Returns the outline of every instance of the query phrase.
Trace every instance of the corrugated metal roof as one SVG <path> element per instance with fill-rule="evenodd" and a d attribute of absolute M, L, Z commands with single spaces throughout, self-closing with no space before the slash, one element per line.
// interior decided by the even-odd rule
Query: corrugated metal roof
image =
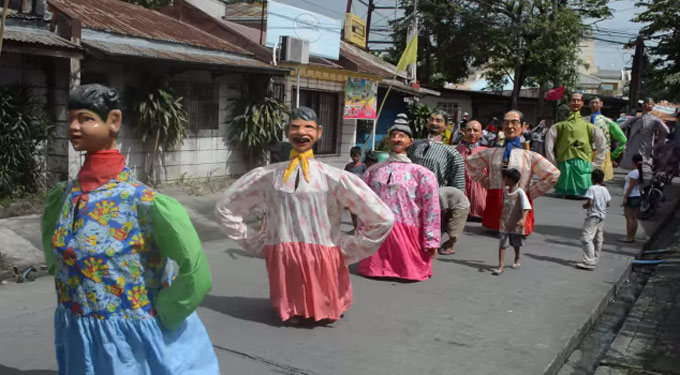
<path fill-rule="evenodd" d="M 81 43 L 88 48 L 92 48 L 111 56 L 140 57 L 154 59 L 191 62 L 205 64 L 223 65 L 270 70 L 278 69 L 249 57 L 223 51 L 209 50 L 184 45 L 180 45 L 164 42 L 116 35 L 94 30 L 83 30 Z"/>
<path fill-rule="evenodd" d="M 356 64 L 359 71 L 367 73 L 374 74 L 386 77 L 393 77 L 397 72 L 395 66 L 372 54 L 358 47 L 344 41 L 341 41 L 341 46 L 340 51 L 341 55 Z M 398 72 L 398 77 L 407 78 L 407 73 L 403 71 Z"/>
<path fill-rule="evenodd" d="M 623 75 L 621 70 L 601 69 L 594 74 L 596 77 L 604 79 L 612 79 L 621 80 Z"/>
<path fill-rule="evenodd" d="M 257 2 L 255 3 L 242 3 L 230 4 L 225 6 L 226 10 L 225 18 L 261 18 L 262 14 L 262 3 Z M 267 8 L 265 4 L 265 19 L 267 15 Z"/>
<path fill-rule="evenodd" d="M 81 20 L 83 28 L 98 30 L 123 35 L 189 45 L 204 48 L 245 54 L 249 54 L 246 50 L 203 31 L 199 29 L 158 12 L 118 0 L 48 0 L 50 5 L 72 17 Z"/>
<path fill-rule="evenodd" d="M 64 48 L 76 50 L 82 49 L 81 47 L 47 30 L 21 27 L 15 27 L 9 26 L 5 29 L 3 39 L 18 42 L 32 44 L 37 44 L 45 46 Z"/>

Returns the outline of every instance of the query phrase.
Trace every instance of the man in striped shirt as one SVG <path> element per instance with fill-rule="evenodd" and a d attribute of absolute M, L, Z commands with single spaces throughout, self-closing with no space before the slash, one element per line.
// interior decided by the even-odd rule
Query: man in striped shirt
<path fill-rule="evenodd" d="M 442 113 L 436 112 L 430 116 L 428 124 L 430 133 L 427 139 L 416 141 L 411 147 L 408 152 L 408 157 L 415 163 L 426 167 L 436 175 L 440 187 L 445 186 L 451 186 L 465 192 L 465 166 L 464 159 L 454 147 L 442 143 L 443 135 L 446 128 L 446 118 Z"/>

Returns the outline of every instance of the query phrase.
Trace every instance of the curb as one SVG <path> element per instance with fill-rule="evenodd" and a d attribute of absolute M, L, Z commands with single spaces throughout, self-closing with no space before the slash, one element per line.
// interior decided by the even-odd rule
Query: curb
<path fill-rule="evenodd" d="M 560 370 L 571 354 L 579 345 L 602 314 L 609 304 L 617 295 L 621 287 L 628 279 L 633 271 L 633 265 L 631 262 L 626 269 L 614 285 L 590 314 L 590 316 L 571 338 L 565 346 L 559 351 L 555 357 L 542 373 L 545 375 L 556 375 Z M 676 211 L 680 210 L 680 195 L 673 207 L 660 223 L 650 236 L 649 240 L 641 248 L 638 256 L 642 255 L 642 252 L 649 249 L 652 245 L 654 239 L 662 233 L 674 219 Z"/>

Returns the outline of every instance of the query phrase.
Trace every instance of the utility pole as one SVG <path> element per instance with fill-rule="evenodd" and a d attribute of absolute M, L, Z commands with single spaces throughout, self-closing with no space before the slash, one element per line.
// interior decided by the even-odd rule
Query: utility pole
<path fill-rule="evenodd" d="M 367 21 L 366 30 L 366 42 L 367 40 L 366 46 L 366 50 L 370 50 L 368 44 L 370 31 L 372 14 L 375 8 L 374 1 L 375 0 L 369 0 L 368 7 Z"/>
<path fill-rule="evenodd" d="M 352 0 L 348 0 L 347 2 L 346 13 L 351 13 Z"/>
<path fill-rule="evenodd" d="M 414 0 L 414 8 L 410 25 L 407 34 L 407 44 L 414 38 L 418 35 L 418 28 L 417 5 L 417 1 L 419 0 Z M 417 80 L 417 63 L 413 63 L 408 66 L 408 71 L 409 81 L 414 84 Z"/>
<path fill-rule="evenodd" d="M 638 36 L 635 43 L 635 54 L 633 59 L 629 97 L 629 103 L 631 111 L 637 107 L 637 102 L 639 98 L 642 75 L 643 62 L 644 50 L 644 44 L 642 36 Z"/>

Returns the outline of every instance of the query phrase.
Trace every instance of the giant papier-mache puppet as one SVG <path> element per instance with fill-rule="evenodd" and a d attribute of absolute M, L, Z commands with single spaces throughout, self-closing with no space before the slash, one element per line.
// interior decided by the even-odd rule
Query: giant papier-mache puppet
<path fill-rule="evenodd" d="M 503 181 L 503 169 L 515 169 L 520 172 L 521 177 L 518 183 L 520 188 L 525 191 L 533 207 L 533 200 L 549 191 L 556 184 L 561 172 L 544 157 L 538 153 L 523 149 L 520 140 L 521 135 L 526 129 L 527 124 L 522 113 L 517 110 L 511 110 L 505 114 L 503 122 L 503 131 L 506 136 L 505 146 L 501 148 L 490 148 L 482 150 L 468 157 L 468 172 L 471 179 L 478 182 L 487 189 L 485 210 L 481 221 L 484 227 L 509 233 L 513 232 L 504 226 L 504 218 L 511 214 L 503 203 L 504 186 Z M 524 236 L 532 233 L 534 225 L 534 209 L 528 215 L 524 228 Z"/>
<path fill-rule="evenodd" d="M 350 173 L 314 160 L 313 145 L 322 135 L 322 127 L 318 122 L 316 113 L 308 107 L 299 107 L 292 111 L 286 133 L 292 145 L 290 160 L 254 169 L 232 184 L 216 206 L 216 216 L 226 234 L 246 249 L 264 255 L 269 278 L 270 298 L 274 308 L 282 320 L 291 324 L 314 322 L 328 323 L 337 320 L 352 305 L 352 290 L 347 265 L 358 261 L 374 253 L 389 234 L 394 222 L 394 217 L 390 210 L 360 178 Z M 357 216 L 361 223 L 355 235 L 344 234 L 340 231 L 342 214 L 346 206 Z M 264 218 L 258 227 L 247 225 L 245 219 L 253 212 L 264 212 Z"/>
<path fill-rule="evenodd" d="M 60 374 L 219 374 L 218 364 L 209 337 L 195 310 L 211 287 L 209 265 L 196 232 L 185 210 L 176 200 L 158 193 L 136 180 L 125 163 L 125 159 L 116 148 L 116 138 L 122 123 L 119 95 L 115 90 L 98 84 L 79 86 L 71 93 L 68 106 L 70 119 L 68 131 L 74 150 L 86 153 L 85 161 L 76 179 L 59 184 L 50 192 L 42 221 L 42 238 L 47 264 L 56 281 L 57 303 L 54 322 L 57 361 Z"/>

